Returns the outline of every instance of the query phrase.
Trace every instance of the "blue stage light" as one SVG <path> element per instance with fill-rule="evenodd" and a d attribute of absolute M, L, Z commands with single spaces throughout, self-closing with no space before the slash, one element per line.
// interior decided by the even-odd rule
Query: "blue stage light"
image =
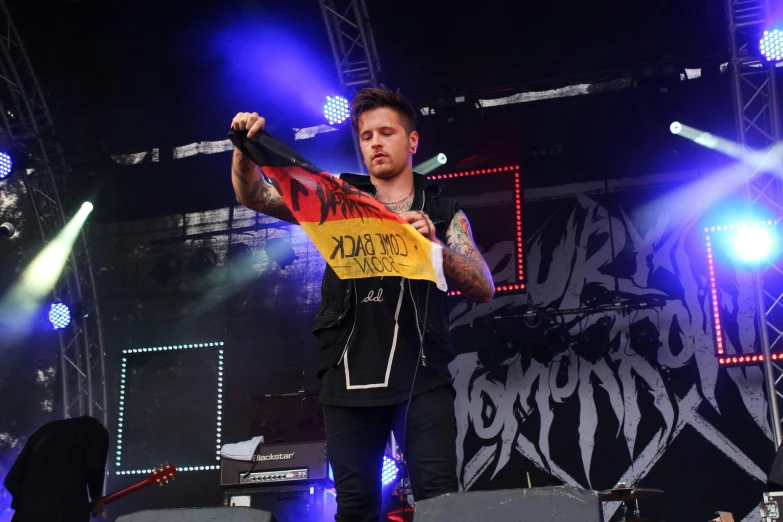
<path fill-rule="evenodd" d="M 399 471 L 396 461 L 388 456 L 384 455 L 383 460 L 381 479 L 382 486 L 386 486 L 394 482 L 397 478 Z M 328 476 L 330 480 L 334 481 L 334 474 L 330 463 L 328 466 Z"/>
<path fill-rule="evenodd" d="M 383 459 L 383 464 L 381 481 L 383 486 L 389 485 L 395 481 L 398 475 L 399 470 L 395 460 L 385 455 Z"/>
<path fill-rule="evenodd" d="M 760 41 L 759 48 L 762 55 L 769 61 L 779 61 L 783 60 L 783 31 L 778 29 L 764 31 L 764 32 Z"/>
<path fill-rule="evenodd" d="M 0 152 L 0 180 L 5 178 L 10 175 L 12 171 L 13 163 L 11 156 L 4 152 Z"/>
<path fill-rule="evenodd" d="M 747 262 L 753 262 L 765 260 L 769 256 L 772 249 L 772 238 L 768 230 L 764 228 L 756 227 L 743 227 L 737 231 L 735 236 L 734 243 L 735 248 L 740 259 Z"/>
<path fill-rule="evenodd" d="M 387 486 L 397 479 L 397 474 L 401 471 L 397 466 L 397 462 L 392 458 L 384 454 L 383 459 L 383 467 L 381 471 L 381 485 Z M 329 479 L 334 481 L 334 474 L 332 471 L 332 465 L 329 463 Z"/>
<path fill-rule="evenodd" d="M 53 303 L 50 308 L 48 316 L 51 323 L 54 329 L 62 329 L 69 325 L 71 320 L 71 316 L 69 308 L 64 303 Z"/>
<path fill-rule="evenodd" d="M 350 118 L 350 110 L 348 101 L 344 97 L 340 96 L 331 97 L 327 95 L 327 102 L 324 106 L 324 115 L 330 124 L 339 124 Z"/>

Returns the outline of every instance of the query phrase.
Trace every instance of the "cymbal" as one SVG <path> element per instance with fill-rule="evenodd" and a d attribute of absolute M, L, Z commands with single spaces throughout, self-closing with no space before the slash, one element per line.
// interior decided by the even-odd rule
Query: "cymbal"
<path fill-rule="evenodd" d="M 643 488 L 633 488 L 621 487 L 598 492 L 599 498 L 603 501 L 627 501 L 645 499 L 661 495 L 665 492 L 659 489 Z"/>

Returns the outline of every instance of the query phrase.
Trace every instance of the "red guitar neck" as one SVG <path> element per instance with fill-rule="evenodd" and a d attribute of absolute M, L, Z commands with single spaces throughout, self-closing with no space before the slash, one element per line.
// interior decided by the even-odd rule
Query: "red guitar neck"
<path fill-rule="evenodd" d="M 149 476 L 133 484 L 105 496 L 102 500 L 104 504 L 108 504 L 148 485 L 153 484 L 160 484 L 167 483 L 169 479 L 174 479 L 177 474 L 177 470 L 173 464 L 166 465 L 154 470 Z"/>
<path fill-rule="evenodd" d="M 147 478 L 142 480 L 124 488 L 114 492 L 105 496 L 102 500 L 104 504 L 108 504 L 112 502 L 146 486 L 148 483 Z"/>

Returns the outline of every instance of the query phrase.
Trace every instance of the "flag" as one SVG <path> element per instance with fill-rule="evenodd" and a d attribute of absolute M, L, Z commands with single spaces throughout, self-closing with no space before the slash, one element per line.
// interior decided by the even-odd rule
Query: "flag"
<path fill-rule="evenodd" d="M 263 131 L 249 139 L 246 132 L 232 130 L 228 136 L 237 148 L 260 167 L 331 268 L 342 279 L 351 279 L 382 276 L 394 276 L 433 281 L 442 292 L 447 290 L 442 264 L 442 246 L 425 238 L 408 223 L 370 195 L 357 189 L 345 181 L 320 170 L 277 139 Z"/>

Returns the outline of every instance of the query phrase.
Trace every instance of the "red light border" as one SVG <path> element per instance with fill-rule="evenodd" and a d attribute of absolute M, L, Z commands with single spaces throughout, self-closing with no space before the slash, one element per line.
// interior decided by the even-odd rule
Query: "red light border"
<path fill-rule="evenodd" d="M 522 226 L 522 203 L 523 197 L 520 180 L 519 165 L 501 167 L 485 169 L 480 169 L 451 173 L 430 175 L 426 177 L 430 180 L 443 180 L 464 177 L 509 172 L 514 172 L 514 201 L 516 216 L 516 239 L 515 243 L 516 253 L 516 270 L 517 282 L 510 284 L 496 285 L 495 289 L 496 293 L 523 290 L 527 287 L 524 282 L 524 264 Z M 447 295 L 452 296 L 458 296 L 462 294 L 460 291 L 449 291 Z"/>
<path fill-rule="evenodd" d="M 771 220 L 761 220 L 754 223 L 742 223 L 704 227 L 705 237 L 705 245 L 707 253 L 710 285 L 710 292 L 713 314 L 713 331 L 715 343 L 715 352 L 719 359 L 719 364 L 723 366 L 737 366 L 749 364 L 760 364 L 763 360 L 763 355 L 758 353 L 746 353 L 735 356 L 725 356 L 724 345 L 726 341 L 723 333 L 724 331 L 720 321 L 720 311 L 713 257 L 711 233 L 731 231 L 750 227 L 771 226 L 775 223 Z M 783 355 L 772 354 L 772 360 L 783 360 Z"/>
<path fill-rule="evenodd" d="M 524 289 L 526 285 L 523 283 L 516 283 L 518 284 L 500 285 L 496 285 L 495 289 L 497 294 L 499 292 L 518 291 Z M 453 296 L 457 296 L 462 295 L 462 292 L 458 291 L 449 291 L 446 295 Z"/>
<path fill-rule="evenodd" d="M 763 363 L 764 359 L 764 356 L 760 354 L 743 354 L 741 355 L 724 357 L 720 357 L 718 360 L 720 366 L 728 367 L 735 366 L 739 366 L 759 364 Z M 783 355 L 778 356 L 777 354 L 773 354 L 771 359 L 783 361 Z"/>
<path fill-rule="evenodd" d="M 741 366 L 762 364 L 764 361 L 764 356 L 761 354 L 750 353 L 740 354 L 742 355 L 722 357 L 718 358 L 719 365 L 724 367 Z M 771 354 L 770 359 L 776 362 L 783 362 L 783 353 L 774 353 L 776 354 Z"/>

